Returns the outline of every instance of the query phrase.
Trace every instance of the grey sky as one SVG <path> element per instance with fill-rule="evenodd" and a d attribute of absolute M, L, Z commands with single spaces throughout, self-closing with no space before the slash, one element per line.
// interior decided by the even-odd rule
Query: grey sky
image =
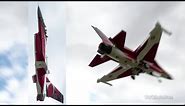
<path fill-rule="evenodd" d="M 120 104 L 127 103 L 184 103 L 184 96 L 185 86 L 183 82 L 185 75 L 183 68 L 185 62 L 184 58 L 184 54 L 185 49 L 183 48 L 184 42 L 184 32 L 183 28 L 185 19 L 183 14 L 185 11 L 184 5 L 185 6 L 184 2 L 79 2 L 73 3 L 69 2 L 67 10 L 68 10 L 67 31 L 67 50 L 69 58 L 67 64 L 67 75 L 70 75 L 70 78 L 67 77 L 67 92 L 70 103 L 73 104 L 79 103 L 82 104 L 104 104 L 108 103 L 109 104 L 116 103 Z M 101 30 L 109 37 L 113 37 L 122 30 L 125 30 L 127 33 L 126 41 L 125 45 L 133 50 L 147 38 L 148 34 L 154 27 L 157 21 L 159 21 L 163 27 L 171 31 L 174 34 L 170 37 L 163 33 L 162 37 L 156 58 L 159 64 L 169 73 L 175 78 L 171 82 L 170 80 L 162 79 L 163 83 L 158 83 L 157 78 L 148 75 L 142 74 L 133 81 L 130 77 L 112 81 L 113 87 L 110 87 L 102 83 L 98 84 L 96 82 L 97 79 L 108 73 L 118 65 L 117 63 L 111 61 L 98 66 L 93 68 L 88 67 L 88 65 L 95 55 L 99 44 L 101 40 L 95 32 L 91 27 L 91 25 L 98 27 Z M 144 97 L 148 95 L 165 96 L 173 97 L 173 99 L 147 99 Z M 78 91 L 83 90 L 83 93 Z"/>
<path fill-rule="evenodd" d="M 174 103 L 185 103 L 184 97 L 185 87 L 184 81 L 185 79 L 185 73 L 184 69 L 185 61 L 184 49 L 185 35 L 184 25 L 185 21 L 185 2 L 38 2 L 0 2 L 0 28 L 0 54 L 10 53 L 9 57 L 6 55 L 2 64 L 7 65 L 6 68 L 1 68 L 2 77 L 0 77 L 0 83 L 4 77 L 12 77 L 6 81 L 5 90 L 0 90 L 0 102 L 5 103 L 28 104 L 60 104 L 60 103 L 50 98 L 46 98 L 44 102 L 36 101 L 36 85 L 32 81 L 31 77 L 35 74 L 34 61 L 34 34 L 38 31 L 37 24 L 37 7 L 39 4 L 46 25 L 48 37 L 47 48 L 48 63 L 51 74 L 48 75 L 50 80 L 64 95 L 67 104 L 103 104 L 152 103 L 165 103 L 169 104 Z M 97 27 L 109 37 L 113 37 L 122 30 L 126 30 L 127 34 L 125 44 L 124 45 L 134 50 L 145 40 L 157 21 L 159 21 L 163 27 L 171 31 L 172 35 L 170 37 L 163 33 L 156 57 L 157 62 L 169 73 L 173 76 L 174 80 L 160 79 L 164 82 L 159 83 L 157 78 L 148 75 L 142 74 L 133 80 L 129 77 L 109 82 L 113 84 L 113 87 L 100 83 L 96 83 L 97 79 L 108 73 L 118 65 L 113 60 L 93 68 L 89 67 L 88 65 L 97 53 L 98 44 L 102 41 L 90 25 L 92 25 Z M 145 97 L 164 96 L 172 97 L 172 99 L 149 99 Z M 8 65 L 8 60 L 11 60 L 12 68 Z"/>
<path fill-rule="evenodd" d="M 1 2 L 0 5 L 0 15 L 1 13 L 0 20 L 0 38 L 1 36 L 0 43 L 0 54 L 5 54 L 0 58 L 1 60 L 2 65 L 0 69 L 1 70 L 0 75 L 1 73 L 1 88 L 2 88 L 0 92 L 0 104 L 18 104 L 22 103 L 23 104 L 27 102 L 27 64 L 28 66 L 27 44 L 28 40 L 27 39 L 27 7 L 26 3 L 22 2 L 23 3 L 15 2 Z M 9 62 L 9 65 L 5 63 Z M 21 98 L 24 97 L 26 98 Z"/>

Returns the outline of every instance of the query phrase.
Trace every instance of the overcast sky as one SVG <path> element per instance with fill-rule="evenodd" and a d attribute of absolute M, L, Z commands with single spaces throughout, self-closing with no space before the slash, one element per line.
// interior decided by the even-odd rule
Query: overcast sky
<path fill-rule="evenodd" d="M 27 102 L 27 76 L 28 78 L 27 71 L 28 61 L 27 48 L 27 44 L 28 40 L 27 37 L 28 33 L 27 26 L 27 15 L 28 17 L 27 11 L 27 7 L 25 3 L 21 2 L 1 2 L 0 5 L 0 15 L 1 13 L 0 20 L 0 38 L 1 36 L 0 43 L 0 75 L 0 103 L 3 104 L 18 104 L 22 103 L 23 104 Z"/>
<path fill-rule="evenodd" d="M 184 69 L 185 61 L 184 49 L 185 35 L 184 25 L 185 21 L 185 2 L 38 2 L 0 2 L 0 13 L 2 14 L 0 17 L 0 65 L 0 104 L 62 104 L 51 98 L 45 98 L 44 102 L 36 101 L 37 90 L 36 92 L 36 85 L 32 81 L 32 77 L 35 73 L 34 61 L 34 34 L 38 32 L 37 23 L 37 6 L 39 5 L 46 25 L 48 38 L 46 53 L 48 57 L 48 67 L 51 74 L 48 75 L 51 82 L 64 94 L 65 102 L 68 104 L 103 104 L 152 103 L 165 103 L 169 104 L 174 103 L 185 103 L 185 86 L 184 82 L 185 78 L 185 73 Z M 169 80 L 161 78 L 162 83 L 159 83 L 157 78 L 142 73 L 133 80 L 129 77 L 111 81 L 112 87 L 102 83 L 96 83 L 97 79 L 113 70 L 118 64 L 112 61 L 105 63 L 93 68 L 89 67 L 88 65 L 97 53 L 98 45 L 102 41 L 90 25 L 97 27 L 109 37 L 113 37 L 122 30 L 125 30 L 127 33 L 125 45 L 134 51 L 148 36 L 148 33 L 154 28 L 157 21 L 159 21 L 163 27 L 171 31 L 172 35 L 170 37 L 163 33 L 156 57 L 156 60 L 175 80 Z M 153 96 L 160 97 L 156 99 L 146 98 Z"/>
<path fill-rule="evenodd" d="M 184 98 L 185 84 L 184 85 L 185 75 L 183 66 L 185 65 L 185 58 L 184 54 L 185 50 L 184 46 L 185 38 L 184 34 L 185 32 L 184 28 L 185 18 L 184 12 L 185 12 L 185 2 L 71 2 L 67 4 L 67 58 L 67 101 L 71 104 L 112 104 L 135 103 L 183 103 L 185 102 Z M 88 65 L 97 53 L 98 46 L 101 40 L 91 26 L 92 25 L 97 27 L 109 37 L 113 37 L 122 30 L 126 30 L 127 34 L 125 44 L 124 45 L 134 50 L 148 37 L 148 33 L 154 28 L 157 21 L 159 21 L 163 27 L 169 30 L 174 34 L 170 37 L 163 33 L 156 58 L 157 61 L 175 80 L 168 80 L 161 78 L 162 83 L 159 83 L 157 78 L 144 74 L 140 74 L 134 81 L 129 77 L 111 81 L 113 85 L 112 87 L 102 83 L 96 83 L 97 79 L 108 73 L 115 68 L 118 64 L 112 61 L 105 63 L 93 68 L 89 67 Z M 159 97 L 159 99 L 149 99 L 147 98 L 152 96 Z"/>

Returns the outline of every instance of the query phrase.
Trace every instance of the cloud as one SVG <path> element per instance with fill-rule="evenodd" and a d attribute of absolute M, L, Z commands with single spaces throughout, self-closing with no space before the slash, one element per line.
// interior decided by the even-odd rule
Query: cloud
<path fill-rule="evenodd" d="M 0 25 L 1 33 L 0 37 L 1 37 L 0 41 L 0 45 L 1 51 L 5 50 L 10 47 L 16 42 L 25 43 L 27 43 L 27 35 L 26 37 L 27 29 L 27 7 L 26 3 L 22 2 L 23 3 L 16 3 L 15 5 L 15 2 L 2 2 L 1 4 L 0 13 L 4 15 L 1 15 L 0 18 Z"/>
<path fill-rule="evenodd" d="M 40 3 L 32 2 L 2 2 L 0 5 L 0 13 L 4 15 L 0 15 L 0 70 L 1 68 L 0 75 L 0 104 L 60 104 L 60 103 L 50 98 L 46 98 L 44 102 L 36 101 L 36 87 L 31 78 L 35 74 L 34 59 L 34 33 L 38 32 L 37 23 L 37 6 L 40 6 L 47 29 L 48 38 L 47 45 L 48 66 L 51 73 L 49 77 L 53 84 L 63 93 L 67 104 L 107 104 L 154 103 L 184 103 L 184 94 L 185 86 L 183 83 L 185 76 L 184 68 L 185 58 L 184 54 L 185 50 L 183 46 L 184 44 L 184 25 L 185 19 L 184 10 L 185 12 L 184 2 L 38 2 Z M 105 33 L 109 37 L 113 37 L 122 30 L 126 30 L 127 34 L 125 45 L 133 50 L 137 48 L 143 41 L 154 26 L 158 20 L 164 28 L 171 30 L 173 34 L 170 38 L 163 33 L 156 58 L 156 59 L 162 67 L 175 78 L 171 81 L 163 79 L 163 83 L 159 83 L 155 78 L 148 75 L 142 74 L 133 81 L 130 77 L 112 81 L 113 88 L 101 83 L 97 84 L 96 80 L 109 72 L 119 64 L 112 61 L 103 64 L 93 68 L 89 67 L 88 65 L 97 52 L 98 44 L 102 41 L 91 27 L 92 24 L 97 27 Z M 145 97 L 153 97 L 166 96 L 174 98 L 172 99 L 150 99 Z"/>
<path fill-rule="evenodd" d="M 0 57 L 1 61 L 0 59 L 0 67 L 11 67 L 11 62 L 10 61 L 5 54 L 1 54 Z"/>
<path fill-rule="evenodd" d="M 184 98 L 183 92 L 185 90 L 183 85 L 184 76 L 185 74 L 183 70 L 184 62 L 184 56 L 183 54 L 185 50 L 182 46 L 184 45 L 184 36 L 183 23 L 185 18 L 183 14 L 185 10 L 184 3 L 180 2 L 84 2 L 76 3 L 69 2 L 67 8 L 68 13 L 67 24 L 67 51 L 68 55 L 67 70 L 67 80 L 67 92 L 70 103 L 71 104 L 127 104 L 134 103 L 138 104 L 143 103 L 162 103 L 166 104 L 173 103 L 182 103 L 185 101 L 181 98 Z M 91 27 L 92 24 L 97 27 L 105 33 L 109 37 L 113 37 L 122 30 L 126 30 L 127 34 L 125 45 L 133 50 L 147 38 L 148 34 L 152 29 L 157 21 L 159 21 L 163 27 L 173 32 L 173 36 L 169 37 L 163 34 L 161 40 L 156 58 L 159 64 L 169 73 L 175 78 L 172 81 L 163 79 L 163 83 L 158 83 L 157 79 L 146 74 L 142 74 L 133 81 L 130 77 L 112 81 L 113 87 L 110 87 L 102 83 L 98 84 L 96 82 L 97 79 L 110 72 L 113 68 L 117 66 L 118 64 L 112 61 L 103 64 L 93 68 L 87 66 L 95 55 L 97 50 L 98 45 L 101 41 L 99 37 Z M 174 98 L 172 99 L 167 98 L 165 99 L 160 98 L 158 99 L 147 99 L 146 96 L 152 96 L 153 94 L 155 97 L 166 96 Z"/>
<path fill-rule="evenodd" d="M 17 100 L 16 96 L 20 94 L 18 93 L 26 93 L 27 87 L 27 83 L 23 83 L 26 81 L 27 81 L 27 64 L 28 66 L 27 59 L 27 54 L 25 45 L 21 44 L 14 44 L 14 46 L 10 48 L 9 49 L 9 50 L 3 52 L 2 54 L 6 54 L 3 57 L 3 58 L 5 62 L 8 61 L 10 65 L 2 64 L 1 71 L 1 78 L 0 76 L 1 85 L 0 83 L 1 88 L 0 92 L 4 92 L 8 93 L 6 94 L 7 96 L 2 95 L 0 98 L 0 102 L 3 103 L 15 103 L 15 99 L 16 100 Z M 18 100 L 20 101 L 16 101 L 16 103 L 21 103 L 21 102 L 24 98 L 20 99 Z M 24 90 L 20 92 L 20 88 L 24 88 Z M 18 52 L 17 49 L 11 49 L 13 48 L 19 48 Z M 18 60 L 24 59 L 24 62 Z"/>
<path fill-rule="evenodd" d="M 25 101 L 26 101 L 26 99 L 21 97 L 22 98 L 17 99 L 17 95 L 22 95 L 27 93 L 27 67 L 28 63 L 27 46 L 27 41 L 28 43 L 27 36 L 27 12 L 26 3 L 22 2 L 1 2 L 0 5 L 0 14 L 4 14 L 0 16 L 0 38 L 1 36 L 0 43 L 0 72 L 1 76 L 0 77 L 1 81 L 0 85 L 1 87 L 0 94 L 1 92 L 0 99 L 0 103 L 3 104 L 21 103 Z"/>

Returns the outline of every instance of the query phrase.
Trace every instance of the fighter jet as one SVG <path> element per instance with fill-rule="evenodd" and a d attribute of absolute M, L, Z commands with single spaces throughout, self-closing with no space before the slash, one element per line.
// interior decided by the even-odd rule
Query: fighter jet
<path fill-rule="evenodd" d="M 145 73 L 158 78 L 165 78 L 170 80 L 174 79 L 160 66 L 159 65 L 155 59 L 155 58 L 160 41 L 162 33 L 163 32 L 168 33 L 166 34 L 171 35 L 172 33 L 168 31 L 161 26 L 159 22 L 157 22 L 154 28 L 149 34 L 149 36 L 147 40 L 146 40 L 135 50 L 134 51 L 123 45 L 125 44 L 126 32 L 122 30 L 122 31 L 117 34 L 114 38 L 109 38 L 102 32 L 97 28 L 93 26 L 92 25 L 93 28 L 102 40 L 103 41 L 99 44 L 98 51 L 96 52 L 100 53 L 96 55 L 89 65 L 91 67 L 93 67 L 108 61 L 112 60 L 118 63 L 119 65 L 111 72 L 101 78 L 97 80 L 97 83 L 101 82 L 109 85 L 111 86 L 113 85 L 107 82 L 118 79 L 129 76 L 134 80 L 135 80 L 135 76 L 140 74 L 141 73 Z"/>
<path fill-rule="evenodd" d="M 49 75 L 49 71 L 48 69 L 46 55 L 45 51 L 47 38 L 46 31 L 46 26 L 45 26 L 39 6 L 38 7 L 38 11 L 37 9 L 38 15 L 38 33 L 36 33 L 34 37 L 35 49 L 35 66 L 36 74 L 32 76 L 33 82 L 36 83 L 37 91 L 37 101 L 44 101 L 45 97 L 45 96 L 50 97 L 58 101 L 63 103 L 63 96 L 58 90 L 50 81 L 47 76 L 48 73 Z"/>

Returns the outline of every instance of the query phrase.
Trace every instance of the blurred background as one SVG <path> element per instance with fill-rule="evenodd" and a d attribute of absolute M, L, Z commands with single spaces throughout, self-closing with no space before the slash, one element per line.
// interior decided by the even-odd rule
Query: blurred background
<path fill-rule="evenodd" d="M 28 93 L 28 82 L 27 84 L 28 78 L 28 8 L 26 3 L 22 2 L 0 2 L 0 54 L 0 104 L 23 104 L 27 103 Z"/>
<path fill-rule="evenodd" d="M 150 104 L 180 104 L 185 102 L 185 83 L 184 85 L 185 77 L 185 73 L 184 69 L 185 61 L 185 54 L 184 56 L 185 48 L 185 29 L 184 31 L 185 23 L 185 2 L 68 2 L 67 5 L 67 53 L 67 92 L 67 103 L 72 104 Z M 130 49 L 134 50 L 149 36 L 149 32 L 155 27 L 156 22 L 160 22 L 162 26 L 172 32 L 172 36 L 169 36 L 163 33 L 155 59 L 175 80 L 160 79 L 163 83 L 159 83 L 157 78 L 142 73 L 133 80 L 129 77 L 116 80 L 109 82 L 114 85 L 111 87 L 102 83 L 96 83 L 98 79 L 112 71 L 118 64 L 118 63 L 111 61 L 92 68 L 88 66 L 91 61 L 97 53 L 98 46 L 101 40 L 91 26 L 92 25 L 99 28 L 101 31 L 109 37 L 113 37 L 122 30 L 127 32 L 125 44 Z"/>
<path fill-rule="evenodd" d="M 185 100 L 184 99 L 185 86 L 184 82 L 185 78 L 185 73 L 184 69 L 185 61 L 184 49 L 185 35 L 184 25 L 185 21 L 185 2 L 0 2 L 0 75 L 0 104 L 62 104 L 50 98 L 45 98 L 45 102 L 36 101 L 36 94 L 37 96 L 36 86 L 32 81 L 32 77 L 35 73 L 34 60 L 35 62 L 34 47 L 34 34 L 38 32 L 37 17 L 37 8 L 39 4 L 46 26 L 48 38 L 46 53 L 48 57 L 48 67 L 51 74 L 48 75 L 51 82 L 63 93 L 66 104 L 149 104 L 184 104 Z M 113 37 L 122 30 L 126 31 L 127 33 L 125 45 L 131 49 L 134 50 L 148 37 L 149 33 L 155 26 L 155 22 L 160 22 L 161 25 L 172 32 L 172 36 L 170 37 L 163 33 L 157 53 L 156 60 L 175 80 L 169 80 L 161 78 L 162 83 L 159 83 L 157 78 L 145 74 L 141 74 L 134 80 L 128 77 L 109 82 L 114 85 L 111 87 L 102 83 L 96 83 L 97 79 L 108 73 L 119 64 L 112 61 L 105 63 L 93 68 L 88 66 L 91 61 L 97 53 L 98 46 L 101 40 L 94 30 L 92 29 L 91 25 L 97 27 L 109 37 Z"/>

